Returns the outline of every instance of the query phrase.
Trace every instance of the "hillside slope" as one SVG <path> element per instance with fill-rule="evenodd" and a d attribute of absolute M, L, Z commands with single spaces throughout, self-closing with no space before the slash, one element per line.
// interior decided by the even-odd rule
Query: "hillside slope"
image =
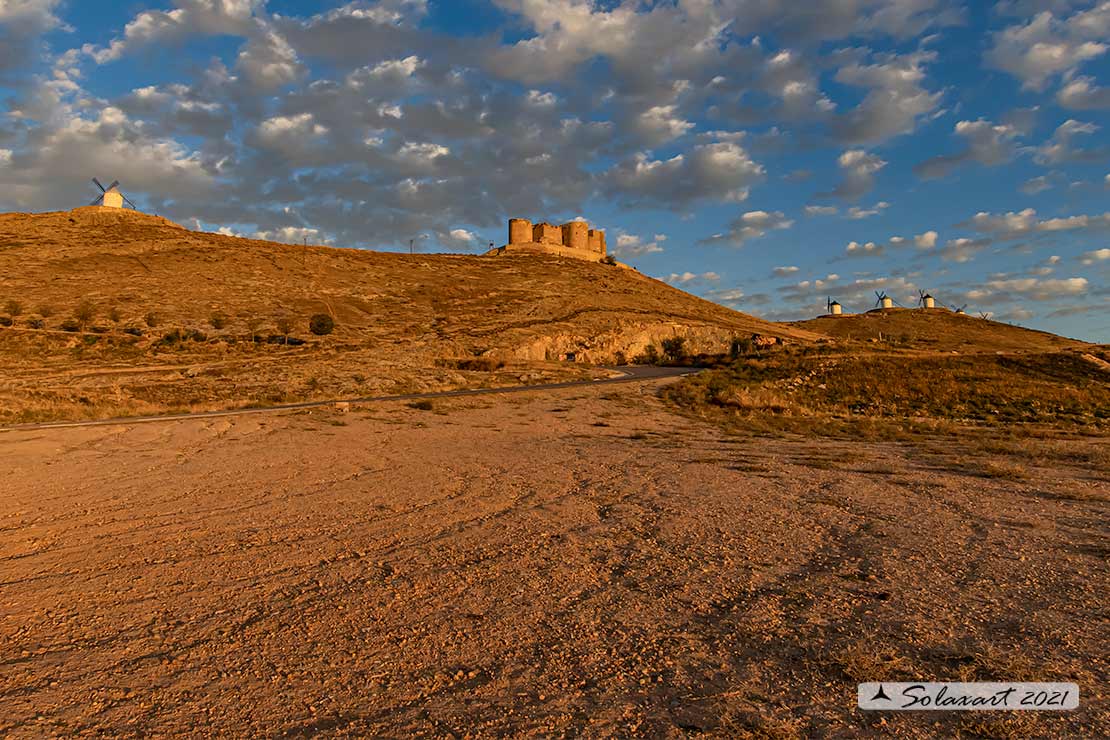
<path fill-rule="evenodd" d="M 0 214 L 0 312 L 14 313 L 12 328 L 0 328 L 0 421 L 65 416 L 92 416 L 457 387 L 465 385 L 530 381 L 584 372 L 579 363 L 608 363 L 679 334 L 694 351 L 723 351 L 732 337 L 759 333 L 804 342 L 818 337 L 808 330 L 768 322 L 712 304 L 631 270 L 545 256 L 483 257 L 455 255 L 416 255 L 278 244 L 186 230 L 164 219 L 127 211 L 86 208 L 47 214 Z M 328 337 L 314 337 L 306 331 L 309 317 L 317 312 L 333 315 L 337 329 Z M 287 321 L 301 346 L 251 341 L 254 336 L 275 338 Z M 94 310 L 76 332 L 59 331 L 84 301 Z M 494 374 L 473 374 L 473 367 L 492 369 L 503 360 L 510 366 Z"/>
<path fill-rule="evenodd" d="M 910 309 L 894 308 L 858 314 L 829 316 L 785 324 L 791 328 L 802 329 L 845 340 L 880 340 L 904 348 L 972 353 L 991 352 L 1045 352 L 1086 347 L 1087 343 L 1041 331 L 957 313 L 944 308 L 926 309 Z"/>

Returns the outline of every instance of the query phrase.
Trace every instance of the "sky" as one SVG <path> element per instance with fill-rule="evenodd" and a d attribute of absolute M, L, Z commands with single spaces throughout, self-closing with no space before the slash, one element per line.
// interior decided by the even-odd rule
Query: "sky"
<path fill-rule="evenodd" d="M 98 192 L 89 179 L 116 180 L 140 207 L 194 228 L 282 241 L 377 249 L 477 253 L 505 243 L 510 216 L 561 223 L 581 217 L 606 230 L 611 253 L 647 274 L 732 308 L 778 321 L 823 314 L 830 296 L 851 312 L 871 309 L 880 290 L 909 307 L 927 290 L 945 305 L 1079 338 L 1110 343 L 1110 0 L 355 0 L 184 0 L 101 2 L 78 0 L 0 0 L 0 211 L 45 211 L 87 205 Z"/>

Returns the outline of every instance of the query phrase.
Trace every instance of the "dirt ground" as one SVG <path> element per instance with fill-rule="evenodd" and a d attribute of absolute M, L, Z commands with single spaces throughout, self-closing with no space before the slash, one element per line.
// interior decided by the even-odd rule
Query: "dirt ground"
<path fill-rule="evenodd" d="M 734 436 L 670 413 L 654 394 L 662 380 L 649 383 L 434 402 L 432 411 L 385 403 L 354 409 L 0 434 L 0 735 L 19 737 L 72 734 L 482 736 L 844 736 L 1093 737 L 1110 735 L 1106 699 L 1108 481 L 1103 472 L 1061 461 L 1019 480 L 988 474 L 925 446 Z M 860 680 L 1073 680 L 1081 686 L 1081 709 L 1060 713 L 863 713 L 854 707 Z"/>

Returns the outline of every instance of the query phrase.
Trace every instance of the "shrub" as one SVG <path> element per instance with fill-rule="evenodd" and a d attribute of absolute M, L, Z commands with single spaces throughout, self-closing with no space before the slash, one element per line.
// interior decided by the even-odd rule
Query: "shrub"
<path fill-rule="evenodd" d="M 682 360 L 686 356 L 685 347 L 685 338 L 677 336 L 662 341 L 662 347 L 664 356 L 669 360 L 674 361 Z"/>
<path fill-rule="evenodd" d="M 197 342 L 206 342 L 208 338 L 204 332 L 196 329 L 188 329 L 183 332 L 182 337 L 184 339 L 191 340 Z"/>
<path fill-rule="evenodd" d="M 751 339 L 735 337 L 731 340 L 729 354 L 732 359 L 736 359 L 742 355 L 750 353 L 752 349 L 752 344 Z"/>
<path fill-rule="evenodd" d="M 53 306 L 44 303 L 39 305 L 36 310 L 39 315 L 45 318 L 52 316 L 55 312 Z"/>
<path fill-rule="evenodd" d="M 112 322 L 117 323 L 121 320 L 121 314 L 120 309 L 116 306 L 112 306 L 109 310 L 108 317 Z"/>
<path fill-rule="evenodd" d="M 60 325 L 60 329 L 67 332 L 78 332 L 81 328 L 81 324 L 75 319 L 71 318 L 69 319 L 65 319 Z"/>
<path fill-rule="evenodd" d="M 643 352 L 634 359 L 635 364 L 648 364 L 653 365 L 658 363 L 660 358 L 657 348 L 653 344 L 649 344 L 645 348 Z"/>
<path fill-rule="evenodd" d="M 8 316 L 0 316 L 0 326 L 7 327 L 12 326 L 14 322 L 12 318 Z"/>
<path fill-rule="evenodd" d="M 617 263 L 615 259 L 612 255 L 606 254 L 600 261 L 601 263 L 612 266 L 615 266 Z"/>
<path fill-rule="evenodd" d="M 96 315 L 96 309 L 95 305 L 92 301 L 85 299 L 79 303 L 73 314 L 73 318 L 82 326 L 86 325 L 92 321 Z"/>
<path fill-rule="evenodd" d="M 5 304 L 5 311 L 13 317 L 21 315 L 23 311 L 23 306 L 21 302 L 15 299 L 9 299 Z"/>
<path fill-rule="evenodd" d="M 163 343 L 170 344 L 176 343 L 182 340 L 182 333 L 180 329 L 173 329 L 173 330 L 163 335 L 162 340 Z"/>
<path fill-rule="evenodd" d="M 280 314 L 275 317 L 275 326 L 287 343 L 288 337 L 295 325 L 292 315 L 287 314 Z"/>
<path fill-rule="evenodd" d="M 214 330 L 223 330 L 229 323 L 229 319 L 221 313 L 215 312 L 209 317 L 209 323 Z"/>
<path fill-rule="evenodd" d="M 616 351 L 614 361 L 617 366 L 623 366 L 628 364 L 626 354 L 622 351 Z"/>
<path fill-rule="evenodd" d="M 432 401 L 427 399 L 420 399 L 422 400 L 415 401 L 408 404 L 409 407 L 417 410 L 430 411 L 434 408 Z"/>
<path fill-rule="evenodd" d="M 144 331 L 139 327 L 134 326 L 130 326 L 123 329 L 124 333 L 134 336 L 142 336 Z"/>
<path fill-rule="evenodd" d="M 42 318 L 38 317 L 31 317 L 27 322 L 29 327 L 33 329 L 41 329 L 45 327 L 45 322 Z"/>
<path fill-rule="evenodd" d="M 321 336 L 330 335 L 333 331 L 336 324 L 330 315 L 321 313 L 312 316 L 309 323 L 309 329 L 314 335 Z"/>
<path fill-rule="evenodd" d="M 146 325 L 151 328 L 157 327 L 161 322 L 160 316 L 156 313 L 152 311 L 147 313 L 144 318 Z"/>

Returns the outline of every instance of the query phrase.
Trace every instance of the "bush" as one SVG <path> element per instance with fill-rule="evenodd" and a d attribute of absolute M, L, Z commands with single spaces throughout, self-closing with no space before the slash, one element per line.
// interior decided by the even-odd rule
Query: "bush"
<path fill-rule="evenodd" d="M 603 264 L 614 266 L 618 263 L 612 255 L 607 254 L 599 261 Z"/>
<path fill-rule="evenodd" d="M 157 327 L 161 322 L 160 318 L 158 314 L 152 311 L 147 313 L 144 318 L 146 325 L 151 328 Z"/>
<path fill-rule="evenodd" d="M 628 364 L 626 354 L 622 351 L 616 351 L 614 361 L 617 366 L 624 366 Z"/>
<path fill-rule="evenodd" d="M 292 331 L 295 325 L 292 315 L 287 314 L 280 314 L 275 317 L 275 326 L 282 337 L 286 339 L 286 344 L 289 335 Z"/>
<path fill-rule="evenodd" d="M 112 322 L 117 323 L 121 320 L 121 314 L 120 309 L 116 306 L 112 306 L 109 310 L 108 317 Z"/>
<path fill-rule="evenodd" d="M 77 332 L 81 330 L 81 324 L 75 319 L 71 318 L 63 321 L 60 325 L 60 329 L 67 332 Z"/>
<path fill-rule="evenodd" d="M 752 342 L 750 338 L 743 338 L 735 337 L 731 340 L 729 354 L 732 359 L 736 359 L 742 355 L 750 354 L 752 347 Z"/>
<path fill-rule="evenodd" d="M 41 329 L 45 327 L 45 322 L 42 318 L 38 317 L 33 317 L 28 320 L 28 324 L 29 328 L 36 329 Z"/>
<path fill-rule="evenodd" d="M 218 312 L 211 314 L 209 319 L 209 323 L 214 330 L 223 330 L 229 323 L 229 319 L 224 315 Z"/>
<path fill-rule="evenodd" d="M 54 309 L 52 305 L 43 303 L 39 305 L 36 310 L 39 315 L 45 318 L 48 318 L 54 314 Z"/>
<path fill-rule="evenodd" d="M 13 317 L 16 317 L 22 314 L 23 310 L 23 306 L 21 302 L 15 299 L 10 299 L 5 304 L 5 309 L 7 313 Z"/>
<path fill-rule="evenodd" d="M 180 329 L 173 329 L 173 330 L 163 335 L 161 342 L 168 344 L 173 344 L 182 340 L 182 333 Z"/>
<path fill-rule="evenodd" d="M 645 348 L 643 352 L 634 359 L 634 364 L 647 364 L 651 365 L 658 364 L 660 357 L 657 349 L 654 344 L 648 344 Z"/>
<path fill-rule="evenodd" d="M 335 324 L 334 320 L 330 315 L 321 313 L 312 316 L 309 323 L 309 329 L 313 335 L 322 336 L 331 334 L 334 330 Z"/>
<path fill-rule="evenodd" d="M 93 302 L 87 299 L 80 302 L 74 312 L 73 317 L 81 326 L 85 326 L 95 318 L 97 311 Z"/>
<path fill-rule="evenodd" d="M 686 355 L 685 348 L 685 338 L 677 336 L 662 341 L 662 347 L 664 355 L 668 360 L 677 361 L 684 359 Z"/>
<path fill-rule="evenodd" d="M 7 327 L 11 327 L 14 322 L 12 318 L 8 316 L 0 316 L 0 326 Z"/>
<path fill-rule="evenodd" d="M 134 336 L 138 337 L 143 335 L 143 330 L 139 327 L 134 326 L 130 326 L 123 329 L 124 333 Z"/>
<path fill-rule="evenodd" d="M 433 402 L 427 399 L 423 399 L 421 400 L 415 401 L 408 404 L 409 407 L 417 410 L 430 411 L 434 409 Z"/>

